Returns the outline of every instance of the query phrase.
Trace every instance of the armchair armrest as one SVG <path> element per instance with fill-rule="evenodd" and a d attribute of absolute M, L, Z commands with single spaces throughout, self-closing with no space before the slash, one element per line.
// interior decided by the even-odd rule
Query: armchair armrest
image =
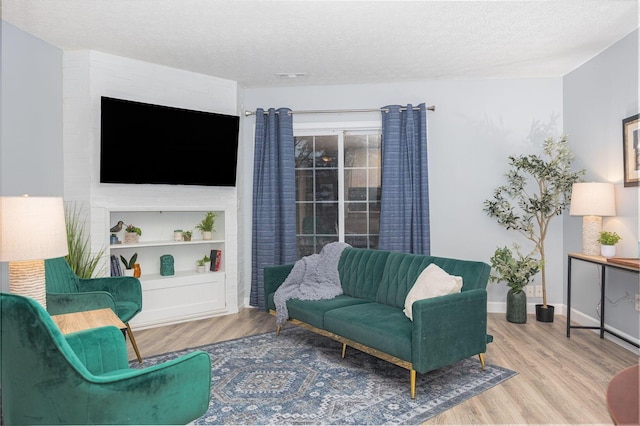
<path fill-rule="evenodd" d="M 134 302 L 141 306 L 142 302 L 142 294 L 140 281 L 136 277 L 123 276 L 118 277 L 103 277 L 87 279 L 79 279 L 78 288 L 80 292 L 91 291 L 104 291 L 110 293 L 116 301 L 125 301 Z"/>
<path fill-rule="evenodd" d="M 413 303 L 412 362 L 414 369 L 419 372 L 423 373 L 460 360 L 486 351 L 487 337 L 487 294 L 485 289 L 478 289 L 417 301 Z"/>
<path fill-rule="evenodd" d="M 116 370 L 128 368 L 128 359 L 126 346 L 123 334 L 120 330 L 112 326 L 108 326 L 72 333 L 64 337 L 78 358 L 91 374 L 98 375 L 110 372 Z"/>
<path fill-rule="evenodd" d="M 294 266 L 292 263 L 288 265 L 270 266 L 264 268 L 264 289 L 265 299 L 270 294 L 277 290 L 277 289 L 285 280 Z M 266 307 L 265 309 L 268 313 L 269 309 L 270 308 Z"/>
<path fill-rule="evenodd" d="M 110 293 L 102 291 L 92 291 L 94 292 L 76 293 L 46 293 L 47 306 L 47 310 L 51 315 L 55 315 L 68 313 L 107 308 L 109 308 L 116 312 L 115 300 Z"/>
<path fill-rule="evenodd" d="M 100 392 L 80 398 L 85 400 L 77 405 L 86 408 L 87 417 L 92 417 L 92 413 L 104 423 L 119 424 L 185 424 L 203 415 L 207 410 L 210 397 L 211 375 L 211 363 L 208 353 L 201 351 L 196 351 L 164 363 L 141 369 L 131 369 L 99 376 L 93 376 L 92 380 L 99 386 Z M 92 424 L 92 418 L 85 418 L 83 424 Z"/>

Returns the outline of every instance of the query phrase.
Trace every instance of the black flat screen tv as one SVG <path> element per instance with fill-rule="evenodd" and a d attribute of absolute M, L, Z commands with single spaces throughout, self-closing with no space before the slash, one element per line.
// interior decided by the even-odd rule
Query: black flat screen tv
<path fill-rule="evenodd" d="M 100 183 L 193 185 L 212 186 L 235 186 L 236 180 L 239 117 L 235 116 L 163 106 L 106 97 L 101 97 L 101 128 Z"/>

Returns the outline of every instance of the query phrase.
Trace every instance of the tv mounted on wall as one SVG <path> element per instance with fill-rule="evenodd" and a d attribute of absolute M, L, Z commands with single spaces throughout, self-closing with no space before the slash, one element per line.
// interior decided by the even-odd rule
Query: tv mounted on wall
<path fill-rule="evenodd" d="M 235 186 L 236 178 L 239 116 L 228 115 L 163 106 L 106 97 L 101 98 L 101 130 L 100 183 L 196 185 L 211 186 Z"/>

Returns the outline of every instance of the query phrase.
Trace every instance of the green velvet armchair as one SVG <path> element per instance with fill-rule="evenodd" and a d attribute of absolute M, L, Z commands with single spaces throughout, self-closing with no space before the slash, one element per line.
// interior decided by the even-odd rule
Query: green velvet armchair
<path fill-rule="evenodd" d="M 111 308 L 127 327 L 127 332 L 139 362 L 142 361 L 136 342 L 128 322 L 142 309 L 142 297 L 140 281 L 133 277 L 107 277 L 87 279 L 81 279 L 73 272 L 64 257 L 45 260 L 46 293 L 47 307 L 48 312 L 53 315 L 106 308 Z"/>
<path fill-rule="evenodd" d="M 202 416 L 207 410 L 210 398 L 211 362 L 207 352 L 196 351 L 161 364 L 139 369 L 129 369 L 124 335 L 115 327 L 102 327 L 63 336 L 49 315 L 35 300 L 12 294 L 0 293 L 0 359 L 2 410 L 4 424 L 185 424 Z"/>

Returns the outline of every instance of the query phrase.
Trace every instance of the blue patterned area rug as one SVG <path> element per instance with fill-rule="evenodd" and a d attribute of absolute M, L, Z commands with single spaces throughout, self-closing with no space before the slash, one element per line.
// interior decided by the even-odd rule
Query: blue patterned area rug
<path fill-rule="evenodd" d="M 193 424 L 258 424 L 262 425 L 291 424 L 418 424 L 516 375 L 514 371 L 490 365 L 483 372 L 477 356 L 425 374 L 418 374 L 415 400 L 410 399 L 409 371 L 349 347 L 345 359 L 341 359 L 341 344 L 302 328 L 289 326 L 278 336 L 273 333 L 262 334 L 196 348 L 207 352 L 211 355 L 212 371 L 211 401 L 207 413 Z M 141 367 L 157 364 L 191 351 L 187 350 L 146 359 Z M 131 365 L 140 368 L 136 361 Z"/>

